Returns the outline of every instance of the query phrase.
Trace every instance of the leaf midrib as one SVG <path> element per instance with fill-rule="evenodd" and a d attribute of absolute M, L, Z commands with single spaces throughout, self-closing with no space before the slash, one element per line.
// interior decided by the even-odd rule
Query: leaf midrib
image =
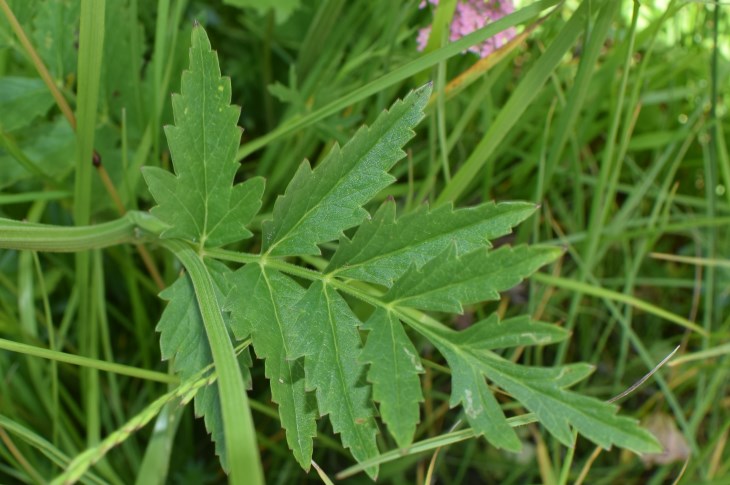
<path fill-rule="evenodd" d="M 207 131 L 206 115 L 207 99 L 207 90 L 205 89 L 207 79 L 207 75 L 204 63 L 204 53 L 202 47 L 199 51 L 199 60 L 201 68 L 203 81 L 203 88 L 201 93 L 203 100 L 202 105 L 203 107 L 201 115 L 202 119 L 202 135 L 204 174 L 204 214 L 203 229 L 201 234 L 200 247 L 204 247 L 208 236 L 207 229 L 208 225 L 209 203 L 208 174 L 208 168 L 207 141 L 206 137 Z"/>

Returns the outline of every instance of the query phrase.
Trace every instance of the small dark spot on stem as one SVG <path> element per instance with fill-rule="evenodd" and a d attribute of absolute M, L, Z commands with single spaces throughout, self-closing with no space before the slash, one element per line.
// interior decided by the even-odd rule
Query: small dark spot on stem
<path fill-rule="evenodd" d="M 98 168 L 100 167 L 102 163 L 101 156 L 95 149 L 92 156 L 92 163 L 94 167 Z"/>

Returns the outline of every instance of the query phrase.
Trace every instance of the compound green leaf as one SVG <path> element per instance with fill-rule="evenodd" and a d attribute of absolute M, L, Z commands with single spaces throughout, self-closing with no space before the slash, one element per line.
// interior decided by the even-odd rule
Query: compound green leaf
<path fill-rule="evenodd" d="M 592 367 L 582 364 L 545 368 L 515 364 L 494 353 L 497 349 L 554 343 L 568 336 L 562 328 L 516 317 L 501 322 L 495 315 L 457 333 L 416 310 L 461 313 L 464 306 L 493 299 L 560 255 L 560 248 L 526 247 L 490 249 L 490 240 L 508 233 L 536 209 L 531 203 L 486 204 L 470 209 L 454 209 L 449 205 L 430 210 L 427 206 L 396 219 L 395 201 L 385 202 L 370 221 L 363 206 L 394 180 L 388 172 L 401 157 L 430 95 L 430 85 L 415 91 L 380 115 L 370 128 L 362 127 L 342 149 L 337 144 L 314 171 L 304 162 L 262 226 L 262 255 L 233 274 L 224 267 L 212 265 L 207 273 L 201 256 L 232 255 L 212 248 L 251 236 L 246 226 L 260 206 L 263 181 L 259 178 L 234 186 L 235 154 L 240 137 L 237 108 L 230 106 L 230 81 L 221 77 L 217 59 L 202 28 L 194 28 L 189 70 L 183 76 L 181 94 L 173 97 L 175 125 L 166 129 L 176 174 L 150 167 L 144 175 L 158 204 L 152 211 L 168 228 L 163 236 L 191 240 L 209 251 L 194 251 L 187 242 L 165 241 L 192 272 L 194 288 L 185 276 L 162 294 L 171 301 L 159 323 L 164 358 L 175 357 L 174 368 L 185 377 L 212 363 L 211 348 L 226 371 L 231 369 L 227 328 L 240 340 L 249 336 L 257 356 L 265 361 L 265 370 L 289 445 L 302 468 L 310 469 L 317 415 L 328 416 L 344 447 L 361 463 L 379 456 L 373 401 L 377 402 L 383 421 L 401 448 L 412 443 L 423 398 L 418 374 L 422 371 L 418 352 L 402 327 L 401 320 L 423 335 L 442 353 L 452 370 L 451 407 L 461 405 L 472 428 L 496 446 L 516 452 L 522 446 L 487 382 L 508 392 L 534 414 L 559 441 L 572 445 L 572 427 L 601 446 L 619 445 L 637 451 L 654 451 L 658 443 L 631 419 L 617 416 L 616 407 L 568 390 L 591 373 Z M 234 399 L 221 400 L 216 386 L 206 390 L 196 398 L 196 412 L 203 414 L 224 460 L 222 411 L 237 418 L 236 395 L 246 402 L 239 373 L 228 373 L 226 390 Z M 324 272 L 305 269 L 279 257 L 320 255 L 319 245 L 339 238 L 341 244 Z M 358 298 L 375 309 L 365 326 L 368 341 L 362 346 L 358 318 L 338 290 Z M 256 446 L 241 447 L 240 433 L 229 431 L 228 446 L 242 457 Z M 250 436 L 254 436 L 250 420 L 235 423 Z M 384 286 L 386 293 L 362 283 L 351 284 L 353 279 Z M 342 232 L 360 225 L 351 241 Z M 311 282 L 308 287 L 285 272 Z M 375 479 L 377 465 L 366 470 Z M 238 261 L 252 261 L 255 257 L 248 255 Z"/>
<path fill-rule="evenodd" d="M 479 249 L 463 255 L 457 254 L 456 247 L 453 243 L 436 257 L 420 268 L 414 265 L 400 278 L 396 282 L 384 296 L 385 301 L 398 305 L 427 310 L 462 313 L 462 305 L 491 300 L 498 299 L 499 293 L 512 287 L 544 265 L 556 259 L 563 252 L 557 248 L 519 246 L 515 248 L 503 247 L 493 251 Z"/>
<path fill-rule="evenodd" d="M 342 297 L 327 285 L 318 281 L 313 283 L 295 307 L 298 318 L 291 336 L 289 359 L 295 359 L 303 356 L 307 390 L 315 390 L 320 415 L 329 415 L 334 431 L 340 434 L 343 445 L 349 449 L 359 462 L 378 456 L 376 441 L 377 428 L 374 421 L 370 387 L 365 380 L 365 366 L 356 361 L 362 347 L 358 331 L 359 321 Z M 377 476 L 377 467 L 370 467 L 366 470 L 373 479 Z"/>
<path fill-rule="evenodd" d="M 172 100 L 175 125 L 164 127 L 176 175 L 155 167 L 145 167 L 143 173 L 148 186 L 158 205 L 151 210 L 153 214 L 171 227 L 163 233 L 163 237 L 176 237 L 194 241 L 202 247 L 217 247 L 249 237 L 251 233 L 245 226 L 260 208 L 264 182 L 262 178 L 253 178 L 243 183 L 233 186 L 234 177 L 239 165 L 235 160 L 235 154 L 239 145 L 241 130 L 237 125 L 240 109 L 230 105 L 231 94 L 230 79 L 221 77 L 217 56 L 212 50 L 205 30 L 197 26 L 192 33 L 192 45 L 190 51 L 190 69 L 182 74 L 181 94 L 173 95 Z"/>
<path fill-rule="evenodd" d="M 395 180 L 388 172 L 398 160 L 405 156 L 401 148 L 414 136 L 413 127 L 423 118 L 423 110 L 432 90 L 430 84 L 410 93 L 404 100 L 396 102 L 389 111 L 383 111 L 370 128 L 363 126 L 343 148 L 336 145 L 317 168 L 312 171 L 308 162 L 303 162 L 283 195 L 278 198 L 274 206 L 273 219 L 263 223 L 263 253 L 275 256 L 320 254 L 318 244 L 339 238 L 344 230 L 360 224 L 369 215 L 361 206 Z"/>
<path fill-rule="evenodd" d="M 403 448 L 411 444 L 419 419 L 419 402 L 424 401 L 418 374 L 424 372 L 418 352 L 406 334 L 400 321 L 391 313 L 381 308 L 376 310 L 362 328 L 370 331 L 365 345 L 360 355 L 361 362 L 370 364 L 368 379 L 373 385 L 373 399 L 379 403 L 380 416 L 399 446 Z"/>
<path fill-rule="evenodd" d="M 316 414 L 317 408 L 314 394 L 306 392 L 303 359 L 288 360 L 287 355 L 291 353 L 287 336 L 292 332 L 295 316 L 291 310 L 306 292 L 298 283 L 277 271 L 268 269 L 257 264 L 248 264 L 234 274 L 231 280 L 234 287 L 227 306 L 231 311 L 231 328 L 239 340 L 251 335 L 254 349 L 258 358 L 265 359 L 265 374 L 270 383 L 273 401 L 278 403 L 282 427 L 286 430 L 287 442 L 299 464 L 308 471 L 310 467 L 313 449 L 313 438 L 316 434 Z"/>
<path fill-rule="evenodd" d="M 396 219 L 396 203 L 391 200 L 385 202 L 370 220 L 362 223 L 351 242 L 344 236 L 326 271 L 333 275 L 367 281 L 389 286 L 406 271 L 411 264 L 419 268 L 451 245 L 455 244 L 457 254 L 463 254 L 480 248 L 489 247 L 491 240 L 509 233 L 512 228 L 535 212 L 535 204 L 517 202 L 496 204 L 489 202 L 476 207 L 454 210 L 450 203 L 430 211 L 426 205 L 411 213 Z"/>

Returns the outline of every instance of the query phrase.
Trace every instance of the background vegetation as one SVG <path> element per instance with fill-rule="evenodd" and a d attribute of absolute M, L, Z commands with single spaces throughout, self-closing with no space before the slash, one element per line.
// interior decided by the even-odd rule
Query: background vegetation
<path fill-rule="evenodd" d="M 606 400 L 622 392 L 680 345 L 674 360 L 621 402 L 622 411 L 643 420 L 675 453 L 671 460 L 645 459 L 618 450 L 602 451 L 582 440 L 569 451 L 532 424 L 519 429 L 527 449 L 519 456 L 498 451 L 473 438 L 440 449 L 407 455 L 382 466 L 380 482 L 421 483 L 430 474 L 440 483 L 666 483 L 681 475 L 686 483 L 725 483 L 730 479 L 729 304 L 727 254 L 730 218 L 730 161 L 726 144 L 728 79 L 728 6 L 710 2 L 526 1 L 517 28 L 525 37 L 485 60 L 449 46 L 416 51 L 416 32 L 432 21 L 432 13 L 414 1 L 271 1 L 274 10 L 198 1 L 108 1 L 102 16 L 74 1 L 0 2 L 17 20 L 0 19 L 0 217 L 65 225 L 112 220 L 123 210 L 148 208 L 153 204 L 139 174 L 141 165 L 170 166 L 162 125 L 171 123 L 170 92 L 178 92 L 194 18 L 205 26 L 242 110 L 241 178 L 256 174 L 267 178 L 262 221 L 304 157 L 316 164 L 336 140 L 342 143 L 397 98 L 432 78 L 435 95 L 404 162 L 395 169 L 400 180 L 379 197 L 393 196 L 405 212 L 424 201 L 453 200 L 461 206 L 487 200 L 525 200 L 541 203 L 540 215 L 522 226 L 510 241 L 560 244 L 568 250 L 562 261 L 493 304 L 471 308 L 453 324 L 459 328 L 496 310 L 505 315 L 527 313 L 571 330 L 574 336 L 563 345 L 518 351 L 508 357 L 541 366 L 585 360 L 598 369 L 580 391 Z M 88 293 L 77 292 L 78 260 L 65 254 L 1 251 L 0 263 L 0 483 L 42 482 L 60 471 L 57 467 L 124 424 L 177 382 L 161 359 L 155 327 L 164 304 L 156 295 L 181 269 L 172 257 L 151 247 L 143 254 L 128 246 L 90 253 Z M 91 480 L 131 484 L 138 476 L 173 483 L 220 483 L 226 481 L 202 423 L 189 407 L 164 409 L 156 424 L 131 433 L 94 468 Z M 320 480 L 314 472 L 305 476 L 288 451 L 260 366 L 255 366 L 250 394 L 265 471 L 270 484 Z M 448 412 L 448 380 L 439 354 L 426 346 L 419 351 L 430 362 L 423 380 L 426 398 L 416 441 L 444 435 L 460 427 L 458 411 Z M 353 463 L 332 435 L 324 420 L 314 459 L 331 478 Z M 35 60 L 16 33 L 23 30 L 60 94 L 76 112 L 73 124 L 41 79 Z M 75 170 L 75 159 L 93 149 L 100 167 Z M 99 40 L 101 59 L 78 47 L 82 36 Z M 92 193 L 74 193 L 80 177 L 92 177 Z M 101 72 L 98 103 L 89 99 L 95 72 Z M 41 349 L 64 352 L 74 362 L 58 363 L 59 354 L 38 355 Z M 88 214 L 74 210 L 80 197 L 89 197 Z M 94 146 L 80 146 L 85 133 L 94 133 Z M 159 424 L 175 417 L 175 424 L 158 433 Z"/>

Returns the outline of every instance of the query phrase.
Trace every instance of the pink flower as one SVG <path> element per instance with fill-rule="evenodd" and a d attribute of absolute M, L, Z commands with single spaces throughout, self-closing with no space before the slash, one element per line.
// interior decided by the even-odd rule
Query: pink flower
<path fill-rule="evenodd" d="M 450 28 L 449 40 L 453 42 L 466 35 L 471 33 L 500 18 L 513 12 L 514 8 L 513 0 L 458 0 Z M 509 28 L 484 41 L 483 43 L 471 47 L 467 50 L 475 53 L 484 58 L 516 36 L 516 32 L 514 28 Z M 425 48 L 431 31 L 431 26 L 420 30 L 417 39 L 419 52 Z M 427 4 L 438 5 L 438 0 L 422 0 L 418 8 L 425 8 Z"/>

